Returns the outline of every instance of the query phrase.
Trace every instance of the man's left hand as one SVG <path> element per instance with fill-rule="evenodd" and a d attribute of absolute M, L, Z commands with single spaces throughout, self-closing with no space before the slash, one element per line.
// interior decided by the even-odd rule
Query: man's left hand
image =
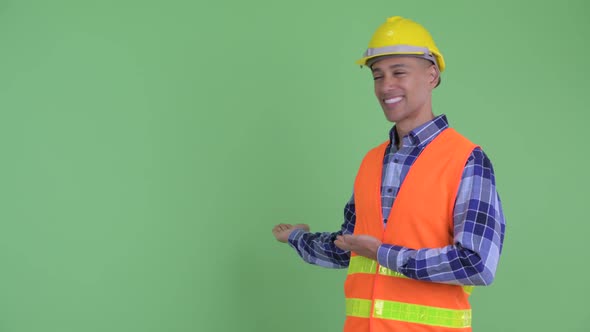
<path fill-rule="evenodd" d="M 336 246 L 340 248 L 340 249 L 352 251 L 359 255 L 375 260 L 377 260 L 377 253 L 379 246 L 383 243 L 375 237 L 368 235 L 339 235 L 334 242 Z"/>

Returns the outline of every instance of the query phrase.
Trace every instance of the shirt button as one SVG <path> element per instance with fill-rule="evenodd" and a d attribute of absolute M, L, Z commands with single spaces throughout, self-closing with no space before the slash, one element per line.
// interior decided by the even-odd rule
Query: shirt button
<path fill-rule="evenodd" d="M 392 192 L 392 188 L 390 188 L 386 190 L 388 191 L 386 192 L 391 193 Z"/>
<path fill-rule="evenodd" d="M 397 163 L 399 162 L 398 158 L 394 158 L 394 162 Z"/>

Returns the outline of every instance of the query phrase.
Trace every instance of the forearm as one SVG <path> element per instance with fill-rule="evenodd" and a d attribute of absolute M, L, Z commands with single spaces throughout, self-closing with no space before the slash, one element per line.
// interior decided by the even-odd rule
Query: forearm
<path fill-rule="evenodd" d="M 335 246 L 334 241 L 337 235 L 341 235 L 342 231 L 331 233 L 326 232 L 322 233 L 310 233 L 300 229 L 295 229 L 289 237 L 289 245 L 295 249 L 305 262 L 316 265 L 328 268 L 344 268 L 348 267 L 350 259 L 350 252 L 341 249 Z"/>
<path fill-rule="evenodd" d="M 328 268 L 343 268 L 348 267 L 350 259 L 350 252 L 337 247 L 334 243 L 338 235 L 348 234 L 352 234 L 354 230 L 356 219 L 355 204 L 353 195 L 344 207 L 344 220 L 340 231 L 331 233 L 327 232 L 323 233 L 311 233 L 300 230 L 296 230 L 291 233 L 288 240 L 289 243 L 306 262 Z"/>
<path fill-rule="evenodd" d="M 392 270 L 397 271 L 410 278 L 419 280 L 461 285 L 490 285 L 494 279 L 497 262 L 498 253 L 487 253 L 488 260 L 483 260 L 478 253 L 471 250 L 454 245 L 441 248 L 428 248 L 415 250 L 399 246 L 383 244 L 378 251 L 378 263 Z M 491 260 L 490 257 L 497 257 Z"/>

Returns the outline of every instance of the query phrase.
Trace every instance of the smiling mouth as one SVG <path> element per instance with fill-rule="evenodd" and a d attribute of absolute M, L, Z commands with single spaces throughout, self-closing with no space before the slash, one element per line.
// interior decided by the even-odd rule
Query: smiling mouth
<path fill-rule="evenodd" d="M 402 96 L 398 97 L 387 99 L 384 100 L 384 103 L 389 105 L 394 104 L 402 100 Z"/>

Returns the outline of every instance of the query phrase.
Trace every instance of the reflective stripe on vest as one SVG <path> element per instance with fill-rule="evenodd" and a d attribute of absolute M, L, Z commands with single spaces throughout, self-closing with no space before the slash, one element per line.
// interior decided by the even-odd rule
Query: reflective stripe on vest
<path fill-rule="evenodd" d="M 379 265 L 377 272 L 377 267 L 378 263 L 374 260 L 367 258 L 363 256 L 356 255 L 351 257 L 348 270 L 348 274 L 363 273 L 370 274 L 374 274 L 378 272 L 378 274 L 387 276 L 403 278 L 408 278 L 401 273 L 392 270 L 387 268 Z M 463 290 L 470 295 L 473 291 L 474 286 L 463 286 Z"/>
<path fill-rule="evenodd" d="M 391 301 L 375 300 L 373 314 L 373 318 L 388 319 L 412 323 L 417 323 L 436 326 L 452 328 L 463 328 L 471 326 L 471 310 L 456 310 L 425 306 Z M 346 315 L 355 317 L 366 318 L 371 317 L 371 300 L 348 298 L 346 301 Z"/>

